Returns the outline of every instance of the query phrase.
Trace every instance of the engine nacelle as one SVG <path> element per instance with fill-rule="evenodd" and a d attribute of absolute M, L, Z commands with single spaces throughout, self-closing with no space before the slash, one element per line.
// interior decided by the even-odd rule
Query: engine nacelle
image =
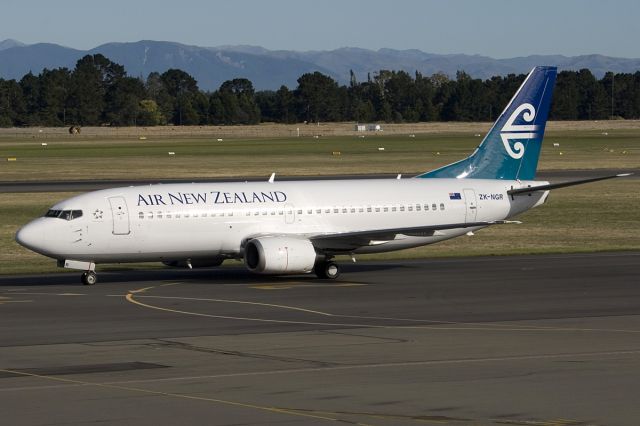
<path fill-rule="evenodd" d="M 284 274 L 307 273 L 312 272 L 317 256 L 315 250 L 310 240 L 281 237 L 260 237 L 248 241 L 245 247 L 244 258 L 244 263 L 251 272 L 262 274 Z"/>

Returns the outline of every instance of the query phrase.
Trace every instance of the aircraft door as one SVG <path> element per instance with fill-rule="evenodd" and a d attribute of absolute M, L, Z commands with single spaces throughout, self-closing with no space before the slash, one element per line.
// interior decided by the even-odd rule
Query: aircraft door
<path fill-rule="evenodd" d="M 464 189 L 464 198 L 466 206 L 466 210 L 465 223 L 476 222 L 477 212 L 477 203 L 475 191 L 472 189 Z"/>
<path fill-rule="evenodd" d="M 285 223 L 289 224 L 293 224 L 295 220 L 295 210 L 294 206 L 290 204 L 286 204 L 285 207 Z"/>
<path fill-rule="evenodd" d="M 116 197 L 110 197 L 109 200 L 112 212 L 113 228 L 113 235 L 126 235 L 130 234 L 130 221 L 126 201 L 123 197 L 120 196 Z"/>

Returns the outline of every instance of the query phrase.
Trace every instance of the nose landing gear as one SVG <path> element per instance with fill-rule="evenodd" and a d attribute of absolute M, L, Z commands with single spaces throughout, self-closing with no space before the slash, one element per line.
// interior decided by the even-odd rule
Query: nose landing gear
<path fill-rule="evenodd" d="M 83 285 L 92 285 L 96 284 L 97 280 L 97 274 L 93 271 L 85 271 L 81 276 L 81 281 Z"/>
<path fill-rule="evenodd" d="M 81 280 L 82 284 L 87 285 L 92 285 L 96 284 L 97 280 L 97 276 L 95 272 L 95 263 L 93 262 L 71 260 L 69 259 L 59 259 L 57 262 L 58 267 L 62 267 L 71 269 L 82 270 L 84 271 L 81 276 Z"/>

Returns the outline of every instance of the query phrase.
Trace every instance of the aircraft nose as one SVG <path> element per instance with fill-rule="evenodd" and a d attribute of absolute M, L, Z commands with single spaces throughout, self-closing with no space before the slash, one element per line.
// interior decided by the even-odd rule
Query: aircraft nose
<path fill-rule="evenodd" d="M 45 235 L 44 231 L 38 222 L 34 221 L 22 227 L 16 234 L 15 238 L 18 243 L 23 246 L 33 251 L 37 252 L 41 251 L 45 242 Z"/>

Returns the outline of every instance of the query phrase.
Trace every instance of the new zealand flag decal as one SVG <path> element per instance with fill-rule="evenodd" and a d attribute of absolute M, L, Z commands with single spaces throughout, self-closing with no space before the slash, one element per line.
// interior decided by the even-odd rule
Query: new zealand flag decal
<path fill-rule="evenodd" d="M 454 193 L 449 193 L 449 196 L 450 200 L 461 200 L 461 194 L 456 192 Z"/>

